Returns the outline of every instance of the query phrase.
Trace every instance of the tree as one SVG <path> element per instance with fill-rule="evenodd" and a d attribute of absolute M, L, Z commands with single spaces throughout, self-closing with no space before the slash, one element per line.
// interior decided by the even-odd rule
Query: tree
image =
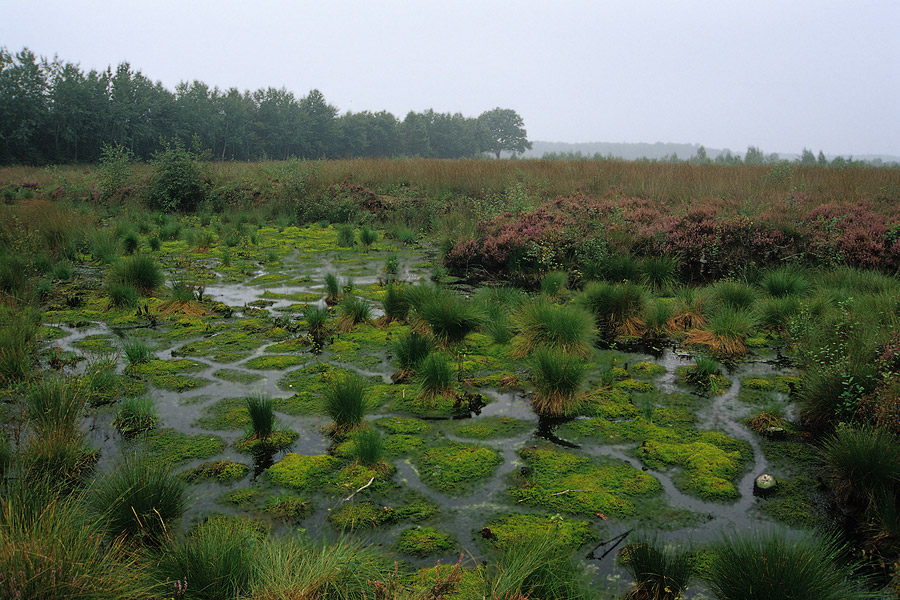
<path fill-rule="evenodd" d="M 501 151 L 507 151 L 518 153 L 532 148 L 531 143 L 527 140 L 527 136 L 522 119 L 513 109 L 506 109 L 496 108 L 481 114 L 478 118 L 483 151 L 494 153 L 499 160 Z"/>
<path fill-rule="evenodd" d="M 812 151 L 806 148 L 805 147 L 802 151 L 800 159 L 800 164 L 806 166 L 814 166 L 816 163 L 816 158 Z"/>
<path fill-rule="evenodd" d="M 748 146 L 746 154 L 745 153 L 744 163 L 748 165 L 759 165 L 765 163 L 765 155 L 759 147 L 752 146 Z"/>

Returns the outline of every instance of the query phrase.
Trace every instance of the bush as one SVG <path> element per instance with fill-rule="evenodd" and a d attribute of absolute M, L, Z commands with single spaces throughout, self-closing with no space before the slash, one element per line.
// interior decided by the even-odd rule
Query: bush
<path fill-rule="evenodd" d="M 90 501 L 93 508 L 102 518 L 107 532 L 112 538 L 124 534 L 130 537 L 156 542 L 162 541 L 172 523 L 181 517 L 185 508 L 184 483 L 163 464 L 145 456 L 127 457 L 117 468 L 97 481 Z"/>
<path fill-rule="evenodd" d="M 142 295 L 148 296 L 163 283 L 163 275 L 158 263 L 150 257 L 145 255 L 127 257 L 115 263 L 110 270 L 109 284 L 129 285 Z"/>
<path fill-rule="evenodd" d="M 155 155 L 151 163 L 152 170 L 146 193 L 146 201 L 150 207 L 166 212 L 182 211 L 187 212 L 195 211 L 206 196 L 206 185 L 196 156 L 182 147 L 178 142 L 173 145 L 167 145 L 165 149 Z"/>
<path fill-rule="evenodd" d="M 99 183 L 101 198 L 105 200 L 116 196 L 119 192 L 127 187 L 131 176 L 131 166 L 134 161 L 133 153 L 129 149 L 118 143 L 113 144 L 104 144 L 101 152 L 99 172 Z"/>

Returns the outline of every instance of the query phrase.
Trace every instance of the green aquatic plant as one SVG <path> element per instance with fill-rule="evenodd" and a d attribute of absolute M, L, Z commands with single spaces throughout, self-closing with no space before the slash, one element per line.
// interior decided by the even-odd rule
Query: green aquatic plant
<path fill-rule="evenodd" d="M 116 283 L 109 283 L 107 286 L 107 293 L 110 299 L 110 304 L 115 307 L 124 308 L 134 308 L 138 306 L 139 298 L 140 297 L 136 289 L 132 286 L 128 284 Z"/>
<path fill-rule="evenodd" d="M 418 391 L 422 399 L 429 402 L 441 397 L 450 396 L 453 392 L 453 370 L 450 362 L 444 354 L 439 352 L 430 352 L 421 360 L 417 372 Z"/>
<path fill-rule="evenodd" d="M 717 282 L 711 286 L 711 292 L 714 301 L 723 307 L 736 311 L 750 310 L 757 297 L 757 291 L 752 285 L 737 281 L 728 279 L 724 279 Z"/>

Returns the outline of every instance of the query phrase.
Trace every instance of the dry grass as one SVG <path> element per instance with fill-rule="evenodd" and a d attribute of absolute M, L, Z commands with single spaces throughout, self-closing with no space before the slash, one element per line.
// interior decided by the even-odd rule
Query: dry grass
<path fill-rule="evenodd" d="M 703 329 L 694 329 L 689 331 L 683 343 L 687 346 L 694 345 L 706 346 L 711 354 L 719 358 L 727 358 L 740 356 L 746 353 L 747 349 L 742 339 L 717 335 L 711 331 Z"/>

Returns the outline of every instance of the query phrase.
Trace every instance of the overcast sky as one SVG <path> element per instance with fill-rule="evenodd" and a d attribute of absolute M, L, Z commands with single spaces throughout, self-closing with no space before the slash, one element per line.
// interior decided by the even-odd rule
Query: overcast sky
<path fill-rule="evenodd" d="M 402 119 L 408 111 L 460 112 L 469 117 L 496 107 L 513 108 L 522 116 L 530 139 L 566 142 L 681 142 L 742 151 L 750 144 L 769 152 L 798 153 L 804 147 L 842 155 L 900 154 L 900 1 L 777 0 L 708 1 L 394 0 L 235 1 L 231 0 L 51 1 L 0 0 L 0 44 L 14 53 L 26 46 L 37 54 L 77 63 L 85 71 L 125 62 L 171 90 L 180 81 L 200 80 L 219 89 L 284 87 L 301 97 L 316 87 L 341 111 L 387 110 Z"/>

